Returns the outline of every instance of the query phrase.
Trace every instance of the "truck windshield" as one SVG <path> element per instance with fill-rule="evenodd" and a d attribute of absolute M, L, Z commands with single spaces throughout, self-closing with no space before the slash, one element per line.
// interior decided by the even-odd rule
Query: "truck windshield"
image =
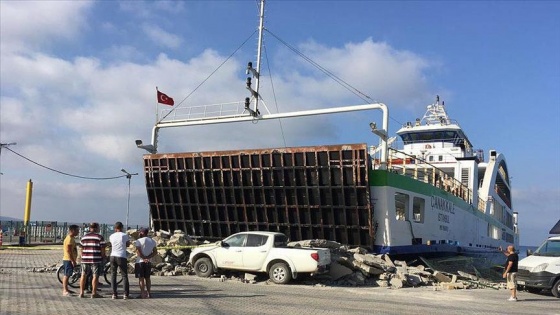
<path fill-rule="evenodd" d="M 539 256 L 547 256 L 560 257 L 560 240 L 546 240 L 534 253 L 534 255 Z"/>

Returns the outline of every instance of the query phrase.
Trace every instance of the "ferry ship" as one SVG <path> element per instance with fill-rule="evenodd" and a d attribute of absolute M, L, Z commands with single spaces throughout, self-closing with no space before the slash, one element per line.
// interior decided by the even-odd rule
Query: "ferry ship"
<path fill-rule="evenodd" d="M 387 169 L 374 158 L 371 174 L 372 207 L 382 211 L 374 211 L 375 222 L 379 222 L 374 248 L 376 252 L 393 254 L 460 253 L 480 255 L 495 253 L 498 248 L 513 245 L 517 248 L 519 243 L 518 214 L 512 210 L 512 198 L 509 172 L 504 154 L 489 150 L 489 159 L 485 162 L 483 150 L 474 150 L 471 142 L 457 121 L 450 119 L 438 95 L 434 104 L 428 105 L 424 117 L 408 123 L 396 132 L 403 145 L 401 151 L 390 147 Z"/>
<path fill-rule="evenodd" d="M 498 248 L 519 244 L 517 213 L 512 210 L 510 177 L 504 155 L 492 149 L 486 162 L 482 150 L 476 150 L 458 123 L 447 115 L 444 103 L 438 99 L 429 105 L 423 118 L 407 123 L 398 130 L 395 137 L 388 137 L 389 109 L 384 103 L 377 103 L 282 113 L 271 113 L 265 108 L 261 114 L 262 100 L 259 91 L 262 40 L 264 27 L 264 1 L 260 1 L 259 38 L 256 67 L 250 61 L 246 69 L 248 97 L 241 102 L 177 108 L 164 112 L 153 128 L 150 145 L 137 140 L 137 146 L 148 151 L 143 157 L 145 176 L 152 228 L 156 230 L 182 230 L 192 237 L 208 240 L 222 239 L 236 232 L 255 230 L 284 232 L 291 240 L 327 239 L 351 246 L 361 246 L 372 252 L 389 254 L 396 257 L 412 255 L 434 256 L 454 254 L 497 254 Z M 370 123 L 374 146 L 365 143 L 198 152 L 159 153 L 157 148 L 158 134 L 161 128 L 184 127 L 230 123 L 245 123 L 263 120 L 330 114 L 367 110 L 382 111 L 382 121 Z"/>

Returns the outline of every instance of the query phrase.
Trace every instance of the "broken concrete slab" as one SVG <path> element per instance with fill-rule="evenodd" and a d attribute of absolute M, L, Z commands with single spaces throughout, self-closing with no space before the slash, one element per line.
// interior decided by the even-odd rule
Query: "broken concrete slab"
<path fill-rule="evenodd" d="M 385 273 L 380 274 L 378 277 L 380 280 L 389 280 L 391 278 L 391 274 L 385 272 Z"/>
<path fill-rule="evenodd" d="M 346 248 L 347 247 L 339 243 L 334 241 L 331 241 L 323 239 L 314 239 L 310 240 L 304 240 L 300 241 L 290 242 L 286 245 L 289 247 L 316 247 L 320 248 L 339 249 L 342 247 Z"/>
<path fill-rule="evenodd" d="M 354 253 L 363 254 L 367 254 L 368 251 L 366 249 L 359 247 L 358 247 L 351 249 L 347 249 L 347 252 L 349 253 L 356 254 Z"/>
<path fill-rule="evenodd" d="M 440 283 L 439 286 L 443 289 L 449 290 L 458 289 L 462 289 L 464 288 L 464 284 L 462 283 Z"/>
<path fill-rule="evenodd" d="M 444 283 L 450 283 L 452 280 L 453 279 L 444 274 L 438 271 L 435 271 L 433 275 L 437 282 Z"/>
<path fill-rule="evenodd" d="M 469 279 L 474 281 L 478 281 L 480 279 L 476 276 L 459 270 L 457 271 L 458 273 L 461 277 Z"/>
<path fill-rule="evenodd" d="M 403 287 L 406 281 L 406 280 L 401 279 L 397 277 L 393 277 L 389 282 L 391 286 L 391 288 L 399 289 Z"/>
<path fill-rule="evenodd" d="M 353 256 L 354 259 L 359 261 L 365 264 L 379 269 L 386 270 L 387 270 L 389 266 L 386 262 L 386 261 L 380 258 L 370 254 L 361 254 L 355 253 Z"/>
<path fill-rule="evenodd" d="M 388 255 L 384 254 L 383 254 L 381 258 L 388 264 L 386 265 L 392 266 L 390 267 L 395 267 L 395 265 Z"/>
<path fill-rule="evenodd" d="M 332 280 L 336 280 L 343 277 L 348 275 L 353 274 L 353 270 L 336 262 L 331 263 L 329 273 L 329 276 L 330 274 Z"/>
<path fill-rule="evenodd" d="M 395 260 L 394 262 L 393 260 L 394 265 L 398 267 L 400 266 L 403 267 L 407 267 L 407 263 L 404 261 Z"/>
<path fill-rule="evenodd" d="M 252 283 L 256 283 L 256 277 L 258 277 L 254 274 L 249 273 L 245 273 L 244 276 L 244 280 L 247 282 Z"/>
<path fill-rule="evenodd" d="M 355 267 L 353 263 L 356 260 L 352 257 L 340 257 L 336 260 L 333 260 L 333 262 L 337 262 L 342 265 L 346 267 L 351 269 Z"/>
<path fill-rule="evenodd" d="M 365 282 L 366 277 L 359 271 L 358 272 L 354 272 L 351 277 L 357 284 L 364 284 Z"/>
<path fill-rule="evenodd" d="M 406 274 L 408 273 L 408 269 L 405 267 L 400 266 L 396 267 L 396 273 L 397 275 L 401 275 L 401 276 Z"/>
<path fill-rule="evenodd" d="M 384 273 L 384 270 L 376 268 L 377 267 L 370 266 L 364 263 L 357 260 L 354 260 L 352 263 L 353 267 L 363 271 L 369 274 L 374 275 L 378 275 Z"/>

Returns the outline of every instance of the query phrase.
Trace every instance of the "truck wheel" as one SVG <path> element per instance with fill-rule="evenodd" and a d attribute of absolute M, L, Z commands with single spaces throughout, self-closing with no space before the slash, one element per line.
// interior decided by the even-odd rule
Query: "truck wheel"
<path fill-rule="evenodd" d="M 287 264 L 283 263 L 277 263 L 273 265 L 269 271 L 269 276 L 272 281 L 277 284 L 286 284 L 292 279 L 291 272 Z"/>
<path fill-rule="evenodd" d="M 552 293 L 556 298 L 560 298 L 560 279 L 558 279 L 554 284 L 551 291 L 552 291 Z"/>
<path fill-rule="evenodd" d="M 212 262 L 209 258 L 205 257 L 201 258 L 200 258 L 195 262 L 194 266 L 194 270 L 197 276 L 202 277 L 210 277 L 213 273 L 213 266 Z"/>

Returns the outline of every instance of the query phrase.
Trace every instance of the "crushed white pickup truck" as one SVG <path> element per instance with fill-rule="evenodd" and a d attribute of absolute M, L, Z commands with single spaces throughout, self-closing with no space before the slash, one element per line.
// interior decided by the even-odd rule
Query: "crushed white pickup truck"
<path fill-rule="evenodd" d="M 259 273 L 267 273 L 273 282 L 279 284 L 284 284 L 295 278 L 301 273 L 318 273 L 325 272 L 331 262 L 330 251 L 326 249 L 290 248 L 286 246 L 288 239 L 284 234 L 275 232 L 264 232 L 254 231 L 234 234 L 223 240 L 215 243 L 202 246 L 192 249 L 189 259 L 198 277 L 208 277 L 220 270 L 235 270 Z"/>

